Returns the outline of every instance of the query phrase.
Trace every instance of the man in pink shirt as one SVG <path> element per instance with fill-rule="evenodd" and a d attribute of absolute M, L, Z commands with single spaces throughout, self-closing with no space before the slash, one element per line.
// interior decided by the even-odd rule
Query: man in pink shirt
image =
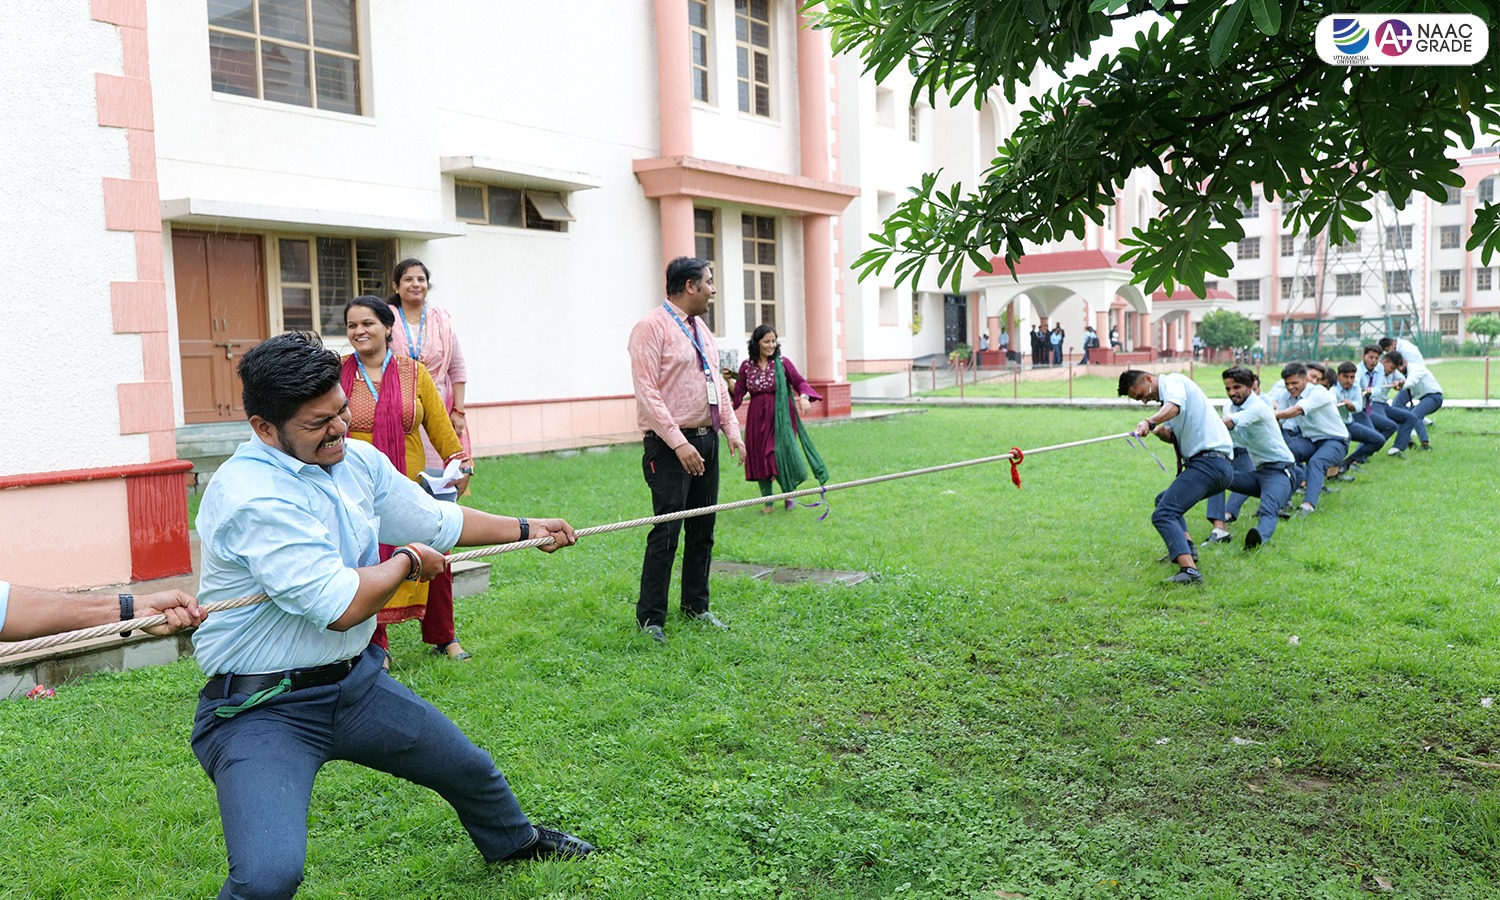
<path fill-rule="evenodd" d="M 731 455 L 743 466 L 744 447 L 727 386 L 720 375 L 717 346 L 711 330 L 700 320 L 716 291 L 708 261 L 678 256 L 666 268 L 666 300 L 647 313 L 633 328 L 628 344 L 639 424 L 644 434 L 643 474 L 652 494 L 655 516 L 717 504 L 719 479 L 718 432 L 724 431 Z M 663 629 L 668 606 L 667 594 L 680 532 L 685 532 L 680 604 L 684 615 L 721 629 L 726 627 L 709 609 L 709 575 L 714 537 L 715 514 L 656 524 L 647 536 L 637 608 L 638 626 L 658 643 L 667 641 Z"/>

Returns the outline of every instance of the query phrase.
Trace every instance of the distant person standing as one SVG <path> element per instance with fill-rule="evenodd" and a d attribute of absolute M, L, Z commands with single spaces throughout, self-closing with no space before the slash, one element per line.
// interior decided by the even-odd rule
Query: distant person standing
<path fill-rule="evenodd" d="M 1002 329 L 999 334 L 998 341 L 998 348 L 1005 362 L 1011 362 L 1010 349 L 1010 338 L 1007 330 Z"/>
<path fill-rule="evenodd" d="M 712 332 L 700 321 L 717 289 L 708 261 L 678 256 L 666 268 L 666 298 L 638 321 L 628 341 L 639 425 L 644 433 L 642 469 L 657 515 L 714 505 L 718 500 L 719 473 L 718 434 L 722 429 L 735 459 L 743 465 L 745 451 L 729 392 L 718 367 L 718 349 Z M 647 536 L 637 606 L 638 626 L 655 641 L 664 643 L 668 592 L 679 536 L 685 534 L 680 607 L 686 616 L 720 628 L 726 627 L 709 609 L 709 576 L 714 538 L 714 514 L 655 524 Z"/>
<path fill-rule="evenodd" d="M 1092 325 L 1086 326 L 1083 343 L 1084 355 L 1083 354 L 1082 364 L 1087 366 L 1090 362 L 1090 356 L 1093 349 L 1099 347 L 1099 340 L 1097 332 Z"/>
<path fill-rule="evenodd" d="M 1042 358 L 1046 344 L 1046 338 L 1045 333 L 1041 330 L 1039 325 L 1033 325 L 1030 332 L 1031 354 L 1033 367 L 1039 366 L 1043 364 Z"/>
<path fill-rule="evenodd" d="M 1063 345 L 1065 334 L 1060 324 L 1054 326 L 1048 337 L 1051 350 L 1051 364 L 1055 366 L 1063 364 Z"/>
<path fill-rule="evenodd" d="M 1119 330 L 1117 326 L 1111 326 L 1108 333 L 1110 346 L 1112 349 L 1119 350 L 1123 348 L 1119 335 Z"/>

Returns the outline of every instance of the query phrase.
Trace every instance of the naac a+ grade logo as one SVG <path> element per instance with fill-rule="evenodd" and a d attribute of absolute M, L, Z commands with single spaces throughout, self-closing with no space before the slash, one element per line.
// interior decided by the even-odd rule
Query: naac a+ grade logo
<path fill-rule="evenodd" d="M 1318 55 L 1325 63 L 1343 66 L 1376 66 L 1397 65 L 1420 66 L 1471 66 L 1483 59 L 1489 48 L 1488 26 L 1478 16 L 1464 14 L 1405 14 L 1398 18 L 1377 14 L 1345 14 L 1324 17 L 1317 26 L 1314 38 Z"/>

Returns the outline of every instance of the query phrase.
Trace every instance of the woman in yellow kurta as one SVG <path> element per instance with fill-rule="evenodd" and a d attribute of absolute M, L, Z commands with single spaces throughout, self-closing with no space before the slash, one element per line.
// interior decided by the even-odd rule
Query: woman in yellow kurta
<path fill-rule="evenodd" d="M 354 352 L 344 358 L 340 379 L 350 407 L 350 438 L 372 443 L 405 475 L 416 482 L 426 463 L 422 429 L 446 461 L 466 458 L 436 385 L 423 364 L 392 353 L 389 347 L 395 315 L 382 298 L 361 295 L 345 304 L 346 332 Z M 470 658 L 457 641 L 452 610 L 452 580 L 451 571 L 428 583 L 404 583 L 379 613 L 373 642 L 388 650 L 386 625 L 414 618 L 422 618 L 422 638 L 436 650 L 458 660 Z M 381 544 L 381 560 L 387 558 L 393 548 Z M 460 493 L 467 487 L 467 474 L 458 485 Z"/>

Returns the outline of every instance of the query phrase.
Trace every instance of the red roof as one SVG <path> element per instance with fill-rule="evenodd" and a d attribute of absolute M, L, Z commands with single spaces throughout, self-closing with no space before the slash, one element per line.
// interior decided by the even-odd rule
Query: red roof
<path fill-rule="evenodd" d="M 1215 288 L 1206 290 L 1206 297 L 1200 297 L 1188 289 L 1179 289 L 1174 291 L 1170 298 L 1160 289 L 1156 290 L 1152 296 L 1153 303 L 1172 302 L 1187 302 L 1204 299 L 1222 299 L 1233 300 L 1235 296 L 1224 290 Z"/>
<path fill-rule="evenodd" d="M 1130 271 L 1130 266 L 1118 263 L 1120 253 L 1098 249 L 1025 254 L 1016 264 L 1016 276 L 1101 270 L 1115 270 Z M 978 278 L 1009 274 L 1004 257 L 998 256 L 990 258 L 988 270 L 982 270 L 975 273 Z"/>

